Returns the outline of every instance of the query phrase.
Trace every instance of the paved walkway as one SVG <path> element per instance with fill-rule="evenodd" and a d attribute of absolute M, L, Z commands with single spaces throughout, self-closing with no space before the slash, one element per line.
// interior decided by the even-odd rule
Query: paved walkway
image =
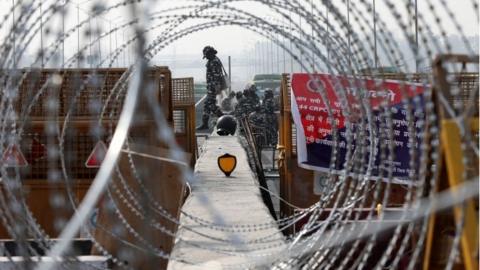
<path fill-rule="evenodd" d="M 197 162 L 195 170 L 197 181 L 192 187 L 192 193 L 183 206 L 182 210 L 187 213 L 216 224 L 237 225 L 270 223 L 274 221 L 262 200 L 256 179 L 247 162 L 247 155 L 237 138 L 231 136 L 227 137 L 211 136 L 204 144 L 205 150 Z M 182 214 L 180 219 L 181 225 L 177 233 L 177 239 L 172 255 L 173 259 L 169 263 L 168 269 L 172 270 L 185 269 L 221 269 L 233 265 L 253 263 L 253 259 L 243 255 L 253 249 L 263 250 L 260 253 L 274 253 L 280 249 L 284 243 L 284 238 L 276 227 L 260 231 L 256 230 L 234 233 L 217 230 L 204 226 Z M 237 156 L 237 168 L 228 179 L 217 167 L 217 157 L 226 153 Z M 269 243 L 255 244 L 250 241 L 267 237 Z M 185 225 L 197 231 L 186 230 Z M 228 241 L 220 241 L 216 239 L 224 239 Z M 251 242 L 245 245 L 246 240 Z"/>

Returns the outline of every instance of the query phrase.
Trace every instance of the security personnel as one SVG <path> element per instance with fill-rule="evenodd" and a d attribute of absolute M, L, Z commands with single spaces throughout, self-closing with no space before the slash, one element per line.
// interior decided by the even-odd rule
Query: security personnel
<path fill-rule="evenodd" d="M 217 105 L 216 97 L 218 93 L 222 91 L 222 82 L 225 80 L 223 70 L 223 66 L 219 58 L 216 56 L 217 52 L 214 48 L 210 46 L 206 46 L 203 50 L 203 58 L 206 58 L 208 60 L 206 66 L 206 72 L 207 96 L 204 104 L 204 108 L 202 118 L 202 124 L 196 128 L 199 130 L 209 129 L 209 118 L 212 113 L 218 117 L 224 115 L 220 109 Z"/>
<path fill-rule="evenodd" d="M 247 116 L 251 114 L 253 112 L 257 110 L 257 109 L 260 105 L 260 100 L 257 94 L 256 93 L 256 87 L 251 85 L 248 85 L 244 91 L 244 96 L 246 100 L 245 113 Z"/>
<path fill-rule="evenodd" d="M 263 108 L 266 114 L 273 115 L 275 110 L 275 104 L 273 91 L 271 89 L 267 89 L 265 92 L 264 98 L 262 102 Z"/>
<path fill-rule="evenodd" d="M 242 120 L 244 118 L 249 115 L 249 113 L 253 110 L 249 107 L 251 107 L 250 102 L 248 98 L 248 92 L 246 88 L 240 98 L 237 95 L 237 100 L 238 102 L 235 108 L 234 114 L 235 116 L 238 120 Z"/>
<path fill-rule="evenodd" d="M 247 88 L 249 91 L 249 96 L 251 100 L 251 103 L 256 107 L 260 105 L 260 100 L 257 94 L 257 89 L 255 85 L 253 84 L 247 87 Z"/>
<path fill-rule="evenodd" d="M 277 134 L 278 126 L 277 119 L 275 113 L 275 105 L 274 94 L 272 90 L 269 89 L 265 91 L 265 95 L 263 100 L 262 103 L 262 107 L 265 117 L 265 123 L 267 127 L 269 127 L 267 130 L 268 144 L 272 145 L 276 143 L 277 141 Z"/>

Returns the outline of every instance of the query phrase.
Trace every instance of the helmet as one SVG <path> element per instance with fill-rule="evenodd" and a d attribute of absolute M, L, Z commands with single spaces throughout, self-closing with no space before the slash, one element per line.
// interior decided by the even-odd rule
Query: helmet
<path fill-rule="evenodd" d="M 274 95 L 273 90 L 269 89 L 268 88 L 265 92 L 265 97 L 274 97 Z"/>
<path fill-rule="evenodd" d="M 205 48 L 204 46 L 203 53 L 203 58 L 205 58 L 209 55 L 211 54 L 216 55 L 217 53 L 217 51 L 211 46 L 206 46 Z"/>
<path fill-rule="evenodd" d="M 217 127 L 217 133 L 218 135 L 223 136 L 234 135 L 236 130 L 237 124 L 236 118 L 230 115 L 224 115 L 218 119 L 217 122 L 216 129 Z"/>
<path fill-rule="evenodd" d="M 242 98 L 243 94 L 241 91 L 237 91 L 239 92 L 236 92 L 236 98 L 238 99 Z"/>

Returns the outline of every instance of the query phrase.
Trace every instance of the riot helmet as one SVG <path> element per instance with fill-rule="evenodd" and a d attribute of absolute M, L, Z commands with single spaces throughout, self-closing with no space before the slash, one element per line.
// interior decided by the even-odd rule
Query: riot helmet
<path fill-rule="evenodd" d="M 268 88 L 265 92 L 265 98 L 273 98 L 274 96 L 273 90 L 269 89 Z"/>
<path fill-rule="evenodd" d="M 204 46 L 203 53 L 203 58 L 211 59 L 212 58 L 217 54 L 217 51 L 211 46 L 206 46 L 205 48 Z"/>
<path fill-rule="evenodd" d="M 242 91 L 238 91 L 237 93 L 236 91 L 236 99 L 238 100 L 242 98 L 243 96 L 243 95 Z"/>
<path fill-rule="evenodd" d="M 223 136 L 234 135 L 237 127 L 237 123 L 236 118 L 231 115 L 224 115 L 218 119 L 216 127 L 217 127 L 217 134 L 221 136 Z"/>

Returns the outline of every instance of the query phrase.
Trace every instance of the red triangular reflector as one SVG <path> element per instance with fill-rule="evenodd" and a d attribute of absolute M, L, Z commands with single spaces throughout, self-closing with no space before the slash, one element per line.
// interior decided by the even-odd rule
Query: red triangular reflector
<path fill-rule="evenodd" d="M 28 163 L 20 148 L 17 143 L 11 143 L 4 152 L 2 156 L 2 160 L 1 161 L 3 166 L 8 167 L 23 167 L 28 165 Z"/>
<path fill-rule="evenodd" d="M 105 157 L 107 151 L 107 147 L 103 141 L 98 141 L 88 158 L 85 164 L 86 168 L 99 168 Z"/>

